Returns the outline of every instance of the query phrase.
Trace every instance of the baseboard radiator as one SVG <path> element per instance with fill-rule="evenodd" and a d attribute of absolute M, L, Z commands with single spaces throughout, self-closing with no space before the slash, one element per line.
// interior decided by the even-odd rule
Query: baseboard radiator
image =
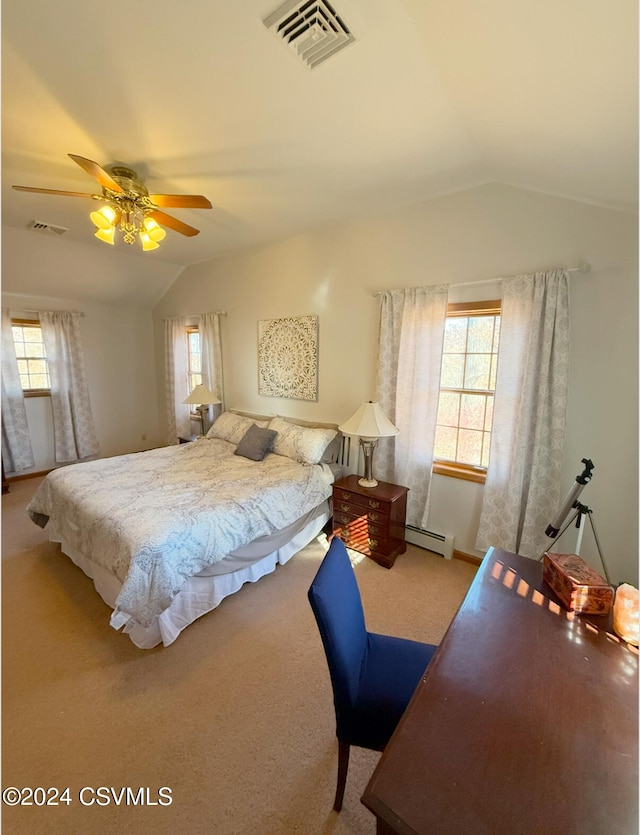
<path fill-rule="evenodd" d="M 405 538 L 407 542 L 423 548 L 443 555 L 445 559 L 452 559 L 454 547 L 454 536 L 449 534 L 443 534 L 419 528 L 408 524 L 405 529 Z"/>

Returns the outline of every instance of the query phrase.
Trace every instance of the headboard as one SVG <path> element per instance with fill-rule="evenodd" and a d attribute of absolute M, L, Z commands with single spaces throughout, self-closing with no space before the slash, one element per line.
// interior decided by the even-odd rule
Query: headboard
<path fill-rule="evenodd" d="M 331 462 L 342 466 L 346 466 L 348 462 L 350 441 L 350 437 L 342 435 L 337 424 L 328 422 L 311 421 L 299 419 L 288 416 L 271 414 L 272 415 L 265 415 L 245 410 L 230 407 L 229 412 L 258 421 L 269 421 L 275 417 L 279 417 L 292 423 L 301 426 L 313 428 L 335 429 L 337 433 L 336 437 L 331 443 L 327 449 L 327 457 Z"/>

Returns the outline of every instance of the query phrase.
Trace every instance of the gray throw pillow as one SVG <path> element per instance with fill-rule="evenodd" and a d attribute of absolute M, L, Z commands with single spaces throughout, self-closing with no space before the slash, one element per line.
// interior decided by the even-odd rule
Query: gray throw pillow
<path fill-rule="evenodd" d="M 266 428 L 261 428 L 254 424 L 249 428 L 241 439 L 234 453 L 255 461 L 262 461 L 264 457 L 272 448 L 277 431 Z"/>

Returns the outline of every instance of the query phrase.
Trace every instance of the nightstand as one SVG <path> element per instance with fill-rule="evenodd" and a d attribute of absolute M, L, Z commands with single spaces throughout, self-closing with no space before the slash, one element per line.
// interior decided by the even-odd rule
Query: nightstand
<path fill-rule="evenodd" d="M 391 568 L 397 556 L 406 551 L 405 532 L 406 508 L 408 488 L 390 483 L 380 482 L 376 487 L 368 488 L 358 485 L 358 475 L 350 475 L 335 482 L 333 488 L 333 533 L 341 538 L 347 547 L 364 554 L 386 568 Z"/>

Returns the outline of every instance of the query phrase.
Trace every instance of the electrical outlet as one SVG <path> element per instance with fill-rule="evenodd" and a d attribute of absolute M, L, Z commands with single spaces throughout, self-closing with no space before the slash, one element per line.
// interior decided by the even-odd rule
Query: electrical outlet
<path fill-rule="evenodd" d="M 145 432 L 144 434 L 141 435 L 141 439 L 143 442 L 147 440 L 147 436 Z"/>

